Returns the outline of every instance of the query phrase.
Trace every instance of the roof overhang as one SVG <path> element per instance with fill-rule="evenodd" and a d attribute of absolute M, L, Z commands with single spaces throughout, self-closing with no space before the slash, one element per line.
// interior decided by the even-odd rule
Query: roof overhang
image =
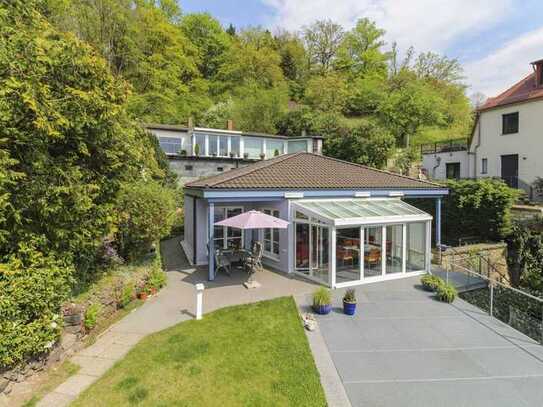
<path fill-rule="evenodd" d="M 307 190 L 293 189 L 256 190 L 214 189 L 185 188 L 185 194 L 192 196 L 217 201 L 254 200 L 273 200 L 294 199 L 325 198 L 340 197 L 344 198 L 365 197 L 379 198 L 390 197 L 419 198 L 436 198 L 448 195 L 449 191 L 445 188 L 411 189 L 404 189 L 392 188 L 339 190 L 317 189 Z"/>

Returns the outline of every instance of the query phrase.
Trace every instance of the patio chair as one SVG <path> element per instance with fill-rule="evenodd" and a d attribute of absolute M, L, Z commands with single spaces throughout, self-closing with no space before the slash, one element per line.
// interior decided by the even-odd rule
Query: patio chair
<path fill-rule="evenodd" d="M 222 270 L 229 276 L 231 276 L 231 262 L 228 258 L 228 257 L 222 254 L 220 249 L 215 249 L 214 258 L 215 266 L 215 270 L 217 273 L 221 270 Z M 207 244 L 208 251 L 209 253 L 210 247 L 209 249 L 209 244 Z"/>

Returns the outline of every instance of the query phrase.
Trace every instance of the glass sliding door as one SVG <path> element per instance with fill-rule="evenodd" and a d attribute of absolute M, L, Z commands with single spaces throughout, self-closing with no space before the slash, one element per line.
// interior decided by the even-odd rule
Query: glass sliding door
<path fill-rule="evenodd" d="M 386 267 L 385 272 L 388 274 L 401 273 L 403 268 L 403 225 L 390 225 L 386 227 Z"/>
<path fill-rule="evenodd" d="M 311 275 L 323 282 L 328 283 L 329 279 L 329 262 L 328 258 L 329 240 L 329 232 L 328 228 L 315 225 L 311 225 Z"/>
<path fill-rule="evenodd" d="M 309 274 L 310 252 L 309 246 L 310 240 L 310 225 L 303 223 L 296 223 L 295 226 L 296 251 L 295 264 L 296 271 L 300 272 L 304 274 Z"/>
<path fill-rule="evenodd" d="M 415 223 L 410 223 L 406 225 L 407 230 L 406 233 L 406 250 L 407 254 L 406 269 L 407 272 L 422 271 L 426 269 L 426 238 L 427 240 L 426 231 L 426 222 L 417 222 Z"/>
<path fill-rule="evenodd" d="M 336 282 L 337 284 L 361 280 L 360 279 L 360 264 L 361 258 L 360 254 L 361 244 L 360 227 L 354 227 L 352 228 L 342 228 L 336 230 Z"/>
<path fill-rule="evenodd" d="M 329 228 L 325 226 L 309 223 L 303 223 L 295 222 L 295 271 L 316 279 L 327 284 L 329 283 Z"/>
<path fill-rule="evenodd" d="M 375 227 L 369 227 L 365 228 L 364 253 L 364 278 L 382 276 L 383 246 L 382 238 L 383 236 L 383 227 L 379 226 Z"/>

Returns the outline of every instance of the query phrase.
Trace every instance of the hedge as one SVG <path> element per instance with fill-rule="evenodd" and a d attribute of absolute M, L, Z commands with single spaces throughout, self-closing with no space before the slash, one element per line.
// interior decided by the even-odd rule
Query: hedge
<path fill-rule="evenodd" d="M 449 190 L 449 195 L 442 199 L 442 242 L 451 245 L 458 245 L 461 238 L 472 237 L 481 242 L 488 241 L 500 241 L 509 236 L 512 230 L 512 224 L 510 211 L 512 206 L 519 196 L 519 191 L 508 187 L 502 180 L 489 179 L 449 181 L 444 184 Z M 420 200 L 412 199 L 410 203 L 433 215 L 435 221 L 435 200 Z"/>

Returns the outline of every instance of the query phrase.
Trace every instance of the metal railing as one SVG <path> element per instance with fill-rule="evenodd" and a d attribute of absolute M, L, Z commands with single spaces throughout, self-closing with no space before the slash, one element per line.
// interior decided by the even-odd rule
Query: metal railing
<path fill-rule="evenodd" d="M 463 138 L 459 139 L 455 139 L 439 142 L 428 144 L 422 144 L 420 148 L 421 148 L 421 154 L 434 154 L 438 153 L 460 151 L 464 151 L 468 149 L 468 139 Z"/>
<path fill-rule="evenodd" d="M 508 285 L 491 277 L 496 268 L 482 256 L 468 256 L 460 254 L 458 256 L 454 256 L 445 271 L 447 282 L 453 278 L 459 285 L 460 298 L 486 312 L 492 317 L 496 318 L 533 339 L 543 344 L 543 298 L 531 294 Z M 464 274 L 464 279 L 458 277 Z M 478 272 L 472 269 L 479 268 Z"/>

